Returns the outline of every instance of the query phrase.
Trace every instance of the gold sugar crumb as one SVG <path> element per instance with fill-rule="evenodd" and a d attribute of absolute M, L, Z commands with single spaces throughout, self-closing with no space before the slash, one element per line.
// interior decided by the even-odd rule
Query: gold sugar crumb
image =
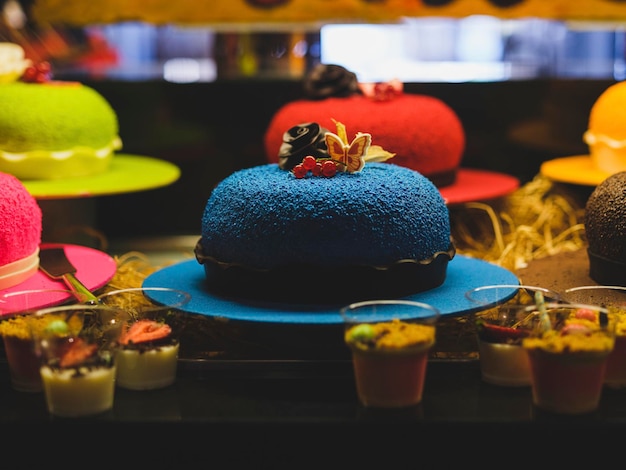
<path fill-rule="evenodd" d="M 538 337 L 525 338 L 522 344 L 525 349 L 540 349 L 547 352 L 561 354 L 586 352 L 591 353 L 610 352 L 614 346 L 614 338 L 602 331 L 595 331 L 588 334 L 571 334 L 561 335 L 557 330 L 551 330 Z"/>
<path fill-rule="evenodd" d="M 32 338 L 33 334 L 42 333 L 46 327 L 54 319 L 62 320 L 66 319 L 64 315 L 40 317 L 29 315 L 22 315 L 16 316 L 0 321 L 0 336 L 10 336 L 27 340 Z M 70 321 L 70 328 L 77 331 L 82 327 L 82 321 L 77 317 L 73 317 Z"/>
<path fill-rule="evenodd" d="M 412 347 L 417 346 L 421 349 L 432 346 L 435 341 L 435 327 L 432 325 L 409 323 L 395 319 L 389 322 L 383 322 L 369 325 L 371 331 L 369 338 L 359 337 L 354 337 L 351 333 L 355 328 L 359 328 L 359 326 L 354 327 L 346 332 L 346 342 L 356 348 L 362 350 L 384 350 L 388 351 L 401 350 Z"/>
<path fill-rule="evenodd" d="M 626 312 L 623 308 L 613 307 L 609 307 L 609 319 L 613 322 L 616 336 L 626 336 Z"/>

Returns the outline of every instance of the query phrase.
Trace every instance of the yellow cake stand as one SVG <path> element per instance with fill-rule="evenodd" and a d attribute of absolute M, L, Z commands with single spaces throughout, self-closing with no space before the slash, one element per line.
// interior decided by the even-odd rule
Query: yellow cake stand
<path fill-rule="evenodd" d="M 610 176 L 610 173 L 603 171 L 596 167 L 589 155 L 577 155 L 575 156 L 563 157 L 543 162 L 540 168 L 540 173 L 553 181 L 586 186 L 596 186 Z"/>
<path fill-rule="evenodd" d="M 149 157 L 125 154 L 116 154 L 113 158 L 108 171 L 99 174 L 80 177 L 55 180 L 26 180 L 22 181 L 27 190 L 37 199 L 56 199 L 81 198 L 141 191 L 166 186 L 176 181 L 180 176 L 180 169 L 175 165 L 169 162 Z"/>
<path fill-rule="evenodd" d="M 177 166 L 169 162 L 149 157 L 126 154 L 115 154 L 107 171 L 100 174 L 54 180 L 23 180 L 22 182 L 26 188 L 37 200 L 42 211 L 43 219 L 42 242 L 71 243 L 90 246 L 102 249 L 102 236 L 95 230 L 97 209 L 95 200 L 96 196 L 108 196 L 154 189 L 172 184 L 178 180 L 181 172 Z"/>

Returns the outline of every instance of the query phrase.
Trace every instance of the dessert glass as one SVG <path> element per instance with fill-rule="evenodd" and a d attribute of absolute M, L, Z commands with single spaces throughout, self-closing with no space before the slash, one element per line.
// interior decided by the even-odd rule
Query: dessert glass
<path fill-rule="evenodd" d="M 523 339 L 522 345 L 528 354 L 531 374 L 531 383 L 533 404 L 539 409 L 560 414 L 581 414 L 595 411 L 599 406 L 609 355 L 614 347 L 614 337 L 613 324 L 609 322 L 607 309 L 592 305 L 568 303 L 547 303 L 539 307 L 532 306 L 527 307 L 527 312 L 535 317 L 535 324 L 531 335 Z"/>
<path fill-rule="evenodd" d="M 487 285 L 475 288 L 466 292 L 466 298 L 481 308 L 476 314 L 476 330 L 479 353 L 479 361 L 482 379 L 486 382 L 494 385 L 515 387 L 530 386 L 530 366 L 527 353 L 522 346 L 522 339 L 529 335 L 531 325 L 525 321 L 526 313 L 524 308 L 535 303 L 535 294 L 540 291 L 545 299 L 556 301 L 561 300 L 561 293 L 537 286 L 519 285 Z"/>
<path fill-rule="evenodd" d="M 39 360 L 35 354 L 34 346 L 29 323 L 33 311 L 55 302 L 55 299 L 68 299 L 67 303 L 78 300 L 72 291 L 59 289 L 32 289 L 5 293 L 0 298 L 0 334 L 2 338 L 10 374 L 12 388 L 17 391 L 26 392 L 41 392 L 43 388 L 39 368 Z"/>
<path fill-rule="evenodd" d="M 115 381 L 115 354 L 118 347 L 119 337 L 128 318 L 123 310 L 97 305 L 88 305 L 84 304 L 53 307 L 36 311 L 30 323 L 36 353 L 40 360 L 40 372 L 48 411 L 53 415 L 64 417 L 79 417 L 100 414 L 113 408 Z"/>
<path fill-rule="evenodd" d="M 417 405 L 422 401 L 429 351 L 435 343 L 436 323 L 440 315 L 439 310 L 429 304 L 403 300 L 376 300 L 354 303 L 344 307 L 340 311 L 345 323 L 344 339 L 351 352 L 358 399 L 364 407 L 396 408 Z"/>
<path fill-rule="evenodd" d="M 626 388 L 626 287 L 621 286 L 595 285 L 573 287 L 564 291 L 564 296 L 571 302 L 600 305 L 608 309 L 610 321 L 614 322 L 615 336 L 615 346 L 608 359 L 606 370 L 604 385 L 609 388 L 616 389 Z"/>
<path fill-rule="evenodd" d="M 133 390 L 149 390 L 167 387 L 175 382 L 176 377 L 181 334 L 185 316 L 180 314 L 179 309 L 189 302 L 192 296 L 185 291 L 164 287 L 131 288 L 111 291 L 98 297 L 100 304 L 124 309 L 130 317 L 120 338 L 120 347 L 117 351 L 117 387 Z"/>

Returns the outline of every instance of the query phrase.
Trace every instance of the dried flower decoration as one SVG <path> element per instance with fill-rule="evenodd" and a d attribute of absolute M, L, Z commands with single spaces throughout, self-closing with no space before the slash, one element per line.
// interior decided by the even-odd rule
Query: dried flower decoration
<path fill-rule="evenodd" d="M 358 85 L 360 90 L 363 95 L 375 101 L 387 101 L 392 99 L 397 96 L 401 95 L 403 92 L 403 83 L 397 79 L 386 82 L 366 83 L 359 82 Z"/>
<path fill-rule="evenodd" d="M 377 145 L 372 145 L 370 144 L 364 152 L 362 157 L 365 163 L 378 162 L 383 162 L 394 157 L 396 154 L 384 150 L 381 146 Z M 337 134 L 346 145 L 347 143 L 347 134 L 344 125 L 340 122 L 333 120 L 337 127 Z M 357 133 L 357 137 L 361 133 Z"/>
<path fill-rule="evenodd" d="M 337 128 L 337 134 L 326 130 L 324 137 L 327 149 L 327 155 L 320 157 L 309 155 L 305 156 L 301 162 L 292 167 L 293 174 L 299 179 L 303 178 L 310 172 L 315 176 L 333 177 L 337 172 L 357 173 L 361 171 L 366 162 L 382 162 L 396 155 L 386 151 L 379 146 L 371 146 L 372 138 L 369 133 L 358 132 L 352 141 L 348 141 L 347 133 L 344 124 L 334 120 Z"/>
<path fill-rule="evenodd" d="M 336 162 L 340 170 L 352 173 L 358 172 L 364 167 L 365 163 L 364 158 L 371 144 L 371 134 L 358 132 L 352 141 L 348 142 L 347 134 L 344 125 L 335 121 L 337 128 L 337 134 L 330 132 L 326 132 L 325 139 L 328 153 L 332 160 Z"/>

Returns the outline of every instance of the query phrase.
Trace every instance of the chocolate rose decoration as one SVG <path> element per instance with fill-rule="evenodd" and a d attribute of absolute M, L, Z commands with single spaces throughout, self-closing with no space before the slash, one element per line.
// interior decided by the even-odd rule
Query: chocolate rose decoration
<path fill-rule="evenodd" d="M 358 81 L 356 74 L 339 65 L 318 64 L 304 79 L 304 91 L 309 99 L 323 99 L 331 96 L 340 97 L 344 97 L 359 93 Z"/>
<path fill-rule="evenodd" d="M 299 124 L 291 128 L 283 134 L 283 142 L 279 150 L 279 166 L 281 169 L 291 171 L 297 164 L 301 163 L 305 156 L 310 155 L 316 158 L 328 158 L 327 147 L 325 141 L 325 133 L 329 131 L 318 124 L 318 123 L 311 122 Z"/>

